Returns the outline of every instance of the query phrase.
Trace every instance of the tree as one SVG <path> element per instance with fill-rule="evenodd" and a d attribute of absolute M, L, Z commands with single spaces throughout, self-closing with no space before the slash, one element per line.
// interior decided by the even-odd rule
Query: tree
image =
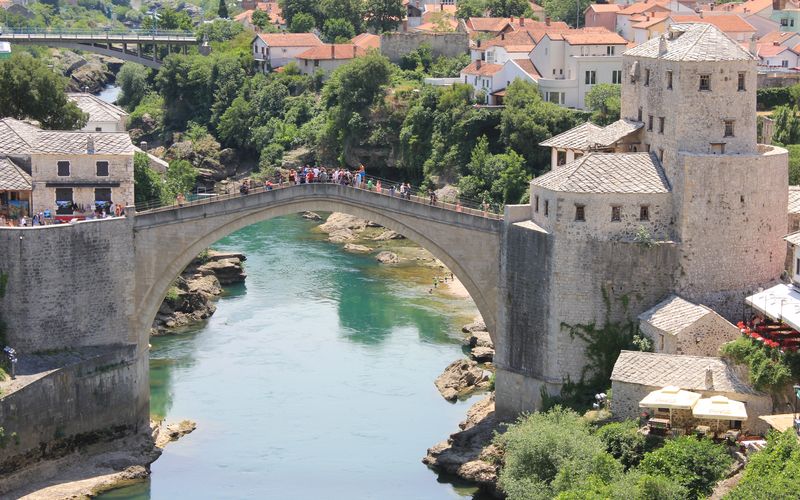
<path fill-rule="evenodd" d="M 321 21 L 319 7 L 319 0 L 279 0 L 279 4 L 282 10 L 282 15 L 288 26 L 292 26 L 292 23 L 296 15 L 302 13 L 310 15 L 314 18 L 316 26 L 317 21 Z"/>
<path fill-rule="evenodd" d="M 467 19 L 471 17 L 483 17 L 486 11 L 486 0 L 461 0 L 457 3 L 456 18 L 459 19 Z"/>
<path fill-rule="evenodd" d="M 773 141 L 782 144 L 795 144 L 800 142 L 800 120 L 797 116 L 798 112 L 798 107 L 778 106 L 773 111 L 772 116 L 774 123 Z"/>
<path fill-rule="evenodd" d="M 134 153 L 134 193 L 135 203 L 139 204 L 162 200 L 164 195 L 164 184 L 160 175 L 150 167 L 149 159 L 146 153 L 140 152 Z"/>
<path fill-rule="evenodd" d="M 770 432 L 767 436 L 767 444 L 765 448 L 751 456 L 746 466 L 741 480 L 735 488 L 726 496 L 724 500 L 738 500 L 792 498 L 797 496 L 797 492 L 800 491 L 800 445 L 793 429 L 788 429 L 782 433 Z"/>
<path fill-rule="evenodd" d="M 312 15 L 307 13 L 302 12 L 298 13 L 293 17 L 289 27 L 289 30 L 294 33 L 307 33 L 314 29 L 316 25 L 316 21 Z"/>
<path fill-rule="evenodd" d="M 267 27 L 271 25 L 271 20 L 268 14 L 264 11 L 256 9 L 252 14 L 251 19 L 252 24 L 257 27 L 261 30 L 264 31 Z"/>
<path fill-rule="evenodd" d="M 188 193 L 194 190 L 196 183 L 196 179 L 198 175 L 198 171 L 189 161 L 180 159 L 170 162 L 166 172 L 166 179 L 165 187 L 167 195 L 173 198 L 181 193 Z"/>
<path fill-rule="evenodd" d="M 461 178 L 458 185 L 460 194 L 465 198 L 496 203 L 519 203 L 527 187 L 529 176 L 523 168 L 524 158 L 512 150 L 507 153 L 494 155 L 489 152 L 488 138 L 481 136 L 472 152 L 472 157 L 467 167 L 469 174 Z"/>
<path fill-rule="evenodd" d="M 220 18 L 225 19 L 229 18 L 229 14 L 227 5 L 225 0 L 219 0 L 219 4 L 218 8 L 217 13 Z"/>
<path fill-rule="evenodd" d="M 585 98 L 586 105 L 592 112 L 592 121 L 598 125 L 605 126 L 620 119 L 621 95 L 621 85 L 615 84 L 602 83 L 594 86 L 587 94 Z"/>
<path fill-rule="evenodd" d="M 514 17 L 524 16 L 531 17 L 532 13 L 528 0 L 488 0 L 486 6 L 492 17 L 507 17 L 516 16 Z"/>
<path fill-rule="evenodd" d="M 338 43 L 344 40 L 348 41 L 356 35 L 354 27 L 348 20 L 341 18 L 335 18 L 333 19 L 327 19 L 324 24 L 322 30 L 323 40 L 329 43 Z"/>
<path fill-rule="evenodd" d="M 404 16 L 404 12 L 402 0 L 368 0 L 366 11 L 367 24 L 378 33 L 396 30 Z"/>
<path fill-rule="evenodd" d="M 726 473 L 732 461 L 724 446 L 715 444 L 709 439 L 699 440 L 691 436 L 683 436 L 672 440 L 668 440 L 662 448 L 646 454 L 642 460 L 640 468 L 642 472 L 669 477 L 688 489 L 692 498 L 701 498 L 710 494 L 718 480 Z"/>
<path fill-rule="evenodd" d="M 349 22 L 352 26 L 355 34 L 361 33 L 363 29 L 365 13 L 365 4 L 364 0 L 321 0 L 319 8 L 323 24 L 331 19 L 342 19 Z"/>
<path fill-rule="evenodd" d="M 21 119 L 28 118 L 37 120 L 43 128 L 65 130 L 78 129 L 84 126 L 88 117 L 72 102 L 68 100 L 64 91 L 66 84 L 65 79 L 48 68 L 42 60 L 36 59 L 25 53 L 15 52 L 10 59 L 0 62 L 0 116 Z"/>
<path fill-rule="evenodd" d="M 149 70 L 140 64 L 129 62 L 125 62 L 117 75 L 116 81 L 121 90 L 117 103 L 129 110 L 133 110 L 142 100 L 149 90 L 149 85 L 147 81 Z"/>
<path fill-rule="evenodd" d="M 541 4 L 544 9 L 546 14 L 554 20 L 563 21 L 572 26 L 579 27 L 581 19 L 585 10 L 591 2 L 591 0 L 577 0 L 542 0 Z"/>

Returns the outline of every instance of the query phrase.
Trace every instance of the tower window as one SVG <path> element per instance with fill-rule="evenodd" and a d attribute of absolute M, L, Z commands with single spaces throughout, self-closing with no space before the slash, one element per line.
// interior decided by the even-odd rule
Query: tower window
<path fill-rule="evenodd" d="M 619 206 L 612 206 L 612 211 L 611 220 L 612 222 L 616 222 L 621 221 L 621 207 Z"/>
<path fill-rule="evenodd" d="M 670 69 L 666 73 L 667 84 L 666 88 L 668 89 L 672 89 L 673 87 L 673 73 Z"/>
<path fill-rule="evenodd" d="M 640 206 L 640 221 L 648 221 L 650 217 L 649 216 L 649 206 L 645 205 L 641 205 L 643 206 Z"/>
<path fill-rule="evenodd" d="M 663 134 L 664 133 L 665 125 L 665 117 L 659 117 L 659 133 Z"/>
<path fill-rule="evenodd" d="M 739 72 L 738 75 L 738 83 L 737 90 L 740 91 L 744 91 L 746 90 L 745 85 L 746 72 Z"/>
<path fill-rule="evenodd" d="M 539 196 L 537 195 L 535 195 L 534 200 L 535 200 L 534 209 L 535 213 L 538 213 L 539 211 Z"/>
<path fill-rule="evenodd" d="M 660 159 L 658 160 L 663 162 L 664 153 L 664 149 L 663 148 L 659 148 L 658 157 Z"/>
<path fill-rule="evenodd" d="M 733 137 L 734 135 L 734 121 L 732 120 L 725 120 L 724 123 L 724 137 Z"/>
<path fill-rule="evenodd" d="M 575 221 L 585 221 L 585 206 L 583 205 L 576 205 L 575 208 Z"/>
<path fill-rule="evenodd" d="M 652 131 L 653 129 L 653 115 L 648 115 L 648 125 L 647 129 L 648 131 Z"/>
<path fill-rule="evenodd" d="M 639 107 L 638 110 L 637 120 L 638 122 L 642 122 L 643 115 L 643 111 L 641 107 Z"/>
<path fill-rule="evenodd" d="M 649 69 L 645 69 L 645 77 L 644 86 L 649 86 L 650 82 L 650 71 Z"/>
<path fill-rule="evenodd" d="M 710 91 L 710 75 L 706 74 L 707 75 L 700 75 L 699 86 L 699 90 L 702 91 Z"/>
<path fill-rule="evenodd" d="M 549 216 L 549 200 L 544 200 L 544 214 L 546 217 Z"/>

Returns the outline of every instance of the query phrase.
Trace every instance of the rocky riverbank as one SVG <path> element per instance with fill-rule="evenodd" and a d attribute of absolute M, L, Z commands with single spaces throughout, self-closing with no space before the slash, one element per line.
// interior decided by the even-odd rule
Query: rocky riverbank
<path fill-rule="evenodd" d="M 247 276 L 242 265 L 246 258 L 242 253 L 226 253 L 209 250 L 196 258 L 177 279 L 166 295 L 152 326 L 151 335 L 162 335 L 176 333 L 208 319 L 216 310 L 215 300 L 222 294 L 224 287 L 244 282 Z"/>
<path fill-rule="evenodd" d="M 162 422 L 151 422 L 151 433 L 142 434 L 76 451 L 59 459 L 40 463 L 7 480 L 23 485 L 4 498 L 15 498 L 31 500 L 54 500 L 91 498 L 103 492 L 128 485 L 146 479 L 150 474 L 150 466 L 161 454 L 166 445 L 195 430 L 196 426 L 194 422 L 187 420 L 166 425 Z"/>
<path fill-rule="evenodd" d="M 69 79 L 68 84 L 68 90 L 72 92 L 81 92 L 98 93 L 108 84 L 115 81 L 116 75 L 123 63 L 121 59 L 95 54 L 88 54 L 80 55 L 70 50 L 58 49 L 51 49 L 54 67 Z"/>

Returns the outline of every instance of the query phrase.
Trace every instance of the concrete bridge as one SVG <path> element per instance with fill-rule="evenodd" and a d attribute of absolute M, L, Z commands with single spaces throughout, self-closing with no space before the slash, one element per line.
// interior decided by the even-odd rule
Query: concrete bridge
<path fill-rule="evenodd" d="M 43 45 L 87 51 L 138 63 L 154 69 L 160 68 L 163 62 L 157 58 L 155 49 L 151 54 L 145 54 L 144 46 L 154 46 L 181 47 L 185 53 L 189 45 L 201 45 L 194 33 L 181 31 L 162 31 L 142 30 L 124 31 L 102 30 L 49 30 L 29 28 L 27 29 L 3 29 L 0 33 L 0 41 L 7 41 L 13 43 Z"/>

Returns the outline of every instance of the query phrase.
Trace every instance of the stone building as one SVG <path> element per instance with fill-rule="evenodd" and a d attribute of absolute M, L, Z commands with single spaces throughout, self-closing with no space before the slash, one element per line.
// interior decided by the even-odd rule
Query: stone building
<path fill-rule="evenodd" d="M 639 315 L 640 331 L 653 341 L 654 351 L 658 353 L 700 356 L 716 356 L 721 345 L 736 339 L 742 334 L 737 327 L 712 310 L 704 306 L 690 302 L 676 295 L 672 295 L 652 308 Z"/>
<path fill-rule="evenodd" d="M 71 217 L 76 206 L 78 213 L 90 213 L 96 208 L 108 208 L 109 203 L 131 205 L 134 201 L 134 186 L 133 163 L 134 147 L 127 133 L 42 130 L 32 125 L 13 119 L 8 118 L 0 120 L 0 157 L 9 160 L 22 169 L 30 178 L 32 186 L 31 195 L 31 213 L 49 210 L 54 211 L 57 216 Z"/>
<path fill-rule="evenodd" d="M 94 95 L 87 93 L 67 93 L 68 99 L 75 103 L 82 111 L 88 115 L 88 119 L 86 124 L 81 130 L 85 131 L 104 132 L 125 132 L 127 124 L 128 114 L 122 109 L 112 104 L 106 102 Z"/>
<path fill-rule="evenodd" d="M 612 388 L 610 407 L 615 418 L 624 419 L 635 419 L 640 415 L 639 402 L 651 392 L 669 386 L 673 386 L 700 394 L 704 398 L 720 395 L 744 404 L 749 418 L 741 424 L 745 433 L 764 433 L 769 427 L 759 416 L 773 414 L 773 404 L 770 395 L 758 391 L 748 384 L 744 375 L 737 372 L 737 368 L 721 358 L 639 352 L 623 351 L 618 358 L 611 376 Z"/>
<path fill-rule="evenodd" d="M 601 335 L 605 326 L 636 324 L 638 316 L 672 296 L 713 309 L 729 321 L 741 320 L 745 296 L 780 277 L 784 268 L 788 174 L 786 149 L 756 144 L 756 57 L 711 24 L 672 25 L 666 34 L 626 51 L 622 61 L 621 123 L 609 130 L 605 140 L 599 127 L 583 126 L 561 135 L 575 139 L 553 146 L 554 170 L 531 181 L 530 205 L 509 208 L 506 260 L 526 263 L 527 270 L 501 268 L 501 290 L 508 298 L 507 313 L 500 316 L 500 331 L 511 338 L 505 345 L 527 345 L 527 349 L 497 352 L 497 391 L 518 403 L 518 409 L 535 408 L 542 390 L 557 392 L 564 380 L 580 381 L 586 364 L 586 343 L 573 333 L 574 327 L 592 325 Z M 705 333 L 720 341 L 718 335 L 709 330 Z"/>

